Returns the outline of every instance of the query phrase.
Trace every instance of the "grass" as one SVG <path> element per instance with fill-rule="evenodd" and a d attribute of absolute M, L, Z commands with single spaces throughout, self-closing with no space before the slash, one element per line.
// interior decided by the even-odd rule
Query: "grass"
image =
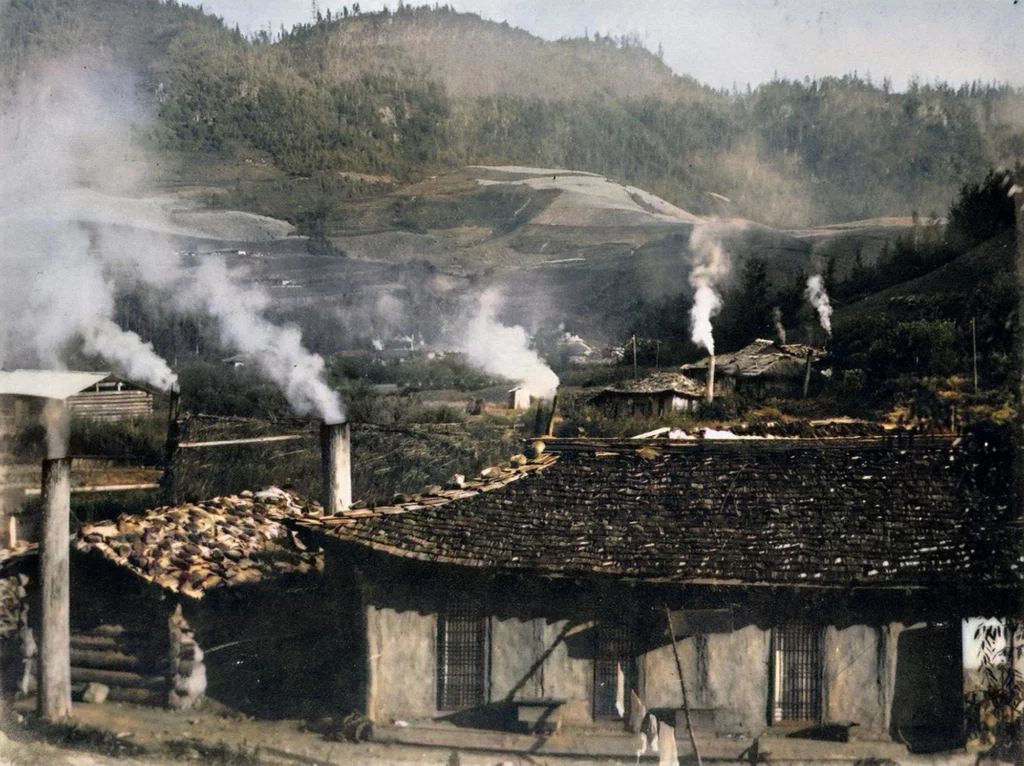
<path fill-rule="evenodd" d="M 162 749 L 175 758 L 193 760 L 198 760 L 211 766 L 258 766 L 260 762 L 260 747 L 256 745 L 250 748 L 244 741 L 238 745 L 232 745 L 222 742 L 210 744 L 197 739 L 189 738 L 172 740 L 163 744 Z"/>

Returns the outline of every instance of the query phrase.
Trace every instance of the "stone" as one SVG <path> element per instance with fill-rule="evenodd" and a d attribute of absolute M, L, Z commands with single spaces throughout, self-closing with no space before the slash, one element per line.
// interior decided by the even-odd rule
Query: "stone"
<path fill-rule="evenodd" d="M 84 702 L 94 704 L 101 704 L 105 702 L 110 692 L 110 688 L 104 684 L 92 682 L 88 684 L 85 689 L 82 698 Z"/>

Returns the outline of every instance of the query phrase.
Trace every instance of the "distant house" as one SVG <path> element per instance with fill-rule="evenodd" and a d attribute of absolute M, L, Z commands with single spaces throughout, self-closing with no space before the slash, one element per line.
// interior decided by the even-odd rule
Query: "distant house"
<path fill-rule="evenodd" d="M 360 709 L 375 721 L 375 738 L 440 745 L 495 741 L 437 723 L 445 719 L 471 728 L 512 730 L 532 722 L 588 733 L 588 755 L 635 753 L 636 739 L 623 729 L 642 704 L 670 720 L 683 704 L 670 635 L 675 635 L 702 752 L 733 761 L 757 739 L 776 759 L 798 745 L 790 736 L 831 739 L 802 751 L 805 763 L 846 753 L 850 762 L 869 753 L 901 761 L 905 743 L 934 749 L 961 745 L 963 713 L 961 618 L 1015 613 L 1024 589 L 1016 551 L 1005 543 L 1015 526 L 1006 496 L 1009 449 L 989 454 L 981 442 L 920 437 L 911 442 L 881 439 L 815 440 L 764 439 L 682 443 L 622 440 L 550 440 L 539 456 L 401 504 L 297 522 L 308 545 L 322 545 L 338 597 L 322 606 L 363 632 L 346 663 L 364 669 Z M 553 753 L 560 739 L 541 736 L 521 746 L 539 754 Z M 842 744 L 853 725 L 858 743 Z"/>
<path fill-rule="evenodd" d="M 655 373 L 640 380 L 625 381 L 605 388 L 591 400 L 609 418 L 638 415 L 656 417 L 667 413 L 692 411 L 704 395 L 704 387 L 682 373 L 664 371 Z"/>
<path fill-rule="evenodd" d="M 524 410 L 529 409 L 531 402 L 531 395 L 529 389 L 524 386 L 518 386 L 508 391 L 508 409 L 517 410 Z"/>
<path fill-rule="evenodd" d="M 813 351 L 811 375 L 809 386 L 811 392 L 820 387 L 823 377 L 821 369 L 825 356 L 823 351 L 801 344 L 783 344 L 777 341 L 765 339 L 758 339 L 736 352 L 721 354 L 716 357 L 715 381 L 715 394 L 730 392 L 752 399 L 763 399 L 771 396 L 797 397 L 802 394 L 804 381 L 807 371 L 808 357 Z M 706 384 L 710 359 L 706 358 L 695 363 L 684 365 L 680 368 L 683 373 Z"/>
<path fill-rule="evenodd" d="M 47 400 L 65 402 L 73 416 L 99 420 L 114 420 L 152 414 L 154 393 L 151 389 L 125 380 L 105 372 L 54 371 L 45 370 L 0 371 L 0 434 L 7 434 L 37 423 Z"/>

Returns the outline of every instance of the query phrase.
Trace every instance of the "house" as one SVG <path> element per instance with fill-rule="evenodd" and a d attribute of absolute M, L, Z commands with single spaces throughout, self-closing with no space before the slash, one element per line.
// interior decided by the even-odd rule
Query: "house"
<path fill-rule="evenodd" d="M 336 639 L 345 629 L 325 621 L 322 553 L 303 546 L 285 526 L 285 519 L 321 513 L 320 505 L 276 488 L 154 510 L 139 516 L 123 515 L 114 521 L 83 526 L 72 542 L 71 579 L 71 675 L 74 694 L 81 695 L 89 682 L 108 686 L 110 699 L 187 709 L 205 695 L 247 714 L 259 717 L 316 717 L 345 704 L 323 690 L 325 678 L 340 690 L 346 689 L 345 668 L 335 666 Z M 39 600 L 33 571 L 28 596 L 30 605 Z M 30 625 L 37 631 L 38 604 L 30 607 Z"/>
<path fill-rule="evenodd" d="M 529 409 L 531 402 L 531 393 L 525 386 L 521 385 L 512 389 L 507 392 L 508 398 L 508 409 L 517 410 L 524 410 Z"/>
<path fill-rule="evenodd" d="M 605 388 L 591 400 L 609 418 L 638 415 L 656 417 L 667 413 L 694 411 L 697 403 L 704 398 L 704 390 L 702 386 L 682 373 L 661 371 L 639 380 L 625 381 Z"/>
<path fill-rule="evenodd" d="M 20 370 L 0 371 L 0 433 L 5 435 L 38 423 L 46 400 L 65 402 L 73 416 L 98 420 L 117 420 L 131 417 L 152 415 L 154 390 L 104 372 L 55 371 L 45 370 Z"/>
<path fill-rule="evenodd" d="M 777 340 L 759 339 L 736 352 L 718 355 L 715 359 L 715 394 L 730 392 L 748 398 L 758 400 L 774 396 L 783 397 L 797 397 L 802 396 L 808 365 L 811 364 L 811 374 L 807 384 L 811 393 L 821 386 L 824 374 L 821 369 L 824 358 L 824 352 L 802 344 L 783 344 Z M 711 358 L 707 358 L 681 367 L 683 373 L 706 384 Z"/>
<path fill-rule="evenodd" d="M 325 548 L 326 570 L 339 582 L 330 608 L 361 627 L 351 663 L 363 669 L 359 708 L 376 722 L 375 737 L 439 743 L 444 723 L 471 726 L 443 736 L 466 738 L 473 727 L 511 728 L 543 708 L 548 728 L 584 729 L 590 738 L 619 736 L 637 701 L 669 718 L 682 704 L 670 636 L 676 636 L 695 727 L 705 752 L 735 759 L 757 736 L 849 736 L 897 748 L 953 746 L 960 741 L 963 716 L 961 618 L 1012 613 L 1022 596 L 1021 557 L 1014 547 L 1007 498 L 1009 450 L 989 450 L 979 440 L 919 437 L 816 440 L 768 439 L 692 442 L 548 439 L 537 457 L 486 470 L 481 477 L 399 504 L 298 521 L 303 538 Z M 535 753 L 556 745 L 553 738 L 536 741 Z M 635 752 L 631 737 L 617 752 Z"/>

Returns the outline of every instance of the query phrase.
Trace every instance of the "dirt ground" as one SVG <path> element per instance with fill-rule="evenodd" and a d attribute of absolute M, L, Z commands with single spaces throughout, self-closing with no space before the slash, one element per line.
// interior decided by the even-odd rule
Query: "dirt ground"
<path fill-rule="evenodd" d="M 512 766 L 539 765 L 578 766 L 596 761 L 477 752 L 467 753 L 438 748 L 330 741 L 319 733 L 307 730 L 301 721 L 255 721 L 231 713 L 207 711 L 182 713 L 124 703 L 74 704 L 75 735 L 62 737 L 50 731 L 48 741 L 42 741 L 33 721 L 31 699 L 16 703 L 3 717 L 5 734 L 0 741 L 0 765 L 16 766 L 166 766 L 170 764 L 201 763 L 223 766 L 297 766 L 362 766 Z"/>

